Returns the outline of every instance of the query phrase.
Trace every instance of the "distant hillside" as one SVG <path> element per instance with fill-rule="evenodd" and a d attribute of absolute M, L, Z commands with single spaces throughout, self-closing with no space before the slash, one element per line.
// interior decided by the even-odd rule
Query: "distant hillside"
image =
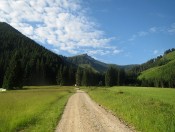
<path fill-rule="evenodd" d="M 144 63 L 140 65 L 124 65 L 124 66 L 113 64 L 107 64 L 94 59 L 86 54 L 79 55 L 71 57 L 65 57 L 54 53 L 41 46 L 34 41 L 22 34 L 7 23 L 0 22 L 0 87 L 15 89 L 20 87 L 24 85 L 51 85 L 55 84 L 62 85 L 71 85 L 76 84 L 84 86 L 96 86 L 103 85 L 110 86 L 107 82 L 112 82 L 111 80 L 115 81 L 114 85 L 140 85 L 145 86 L 168 87 L 175 87 L 175 48 L 165 51 L 164 56 L 159 56 Z M 81 66 L 78 68 L 76 67 Z"/>
<path fill-rule="evenodd" d="M 139 77 L 138 78 L 142 83 L 142 85 L 147 86 L 165 87 L 175 87 L 175 50 L 173 47 L 173 49 L 165 51 L 164 55 L 162 56 L 160 56 L 155 59 L 153 59 L 147 62 L 148 68 L 146 70 L 142 71 Z M 142 66 L 146 66 L 146 62 L 145 64 Z"/>
<path fill-rule="evenodd" d="M 67 58 L 69 62 L 73 63 L 74 64 L 78 65 L 82 67 L 90 67 L 95 71 L 101 72 L 105 72 L 107 70 L 108 66 L 108 64 L 104 63 L 94 59 L 94 58 L 91 57 L 86 54 L 81 54 L 83 55 L 72 56 L 74 57 L 69 57 Z"/>
<path fill-rule="evenodd" d="M 103 73 L 107 71 L 108 67 L 113 66 L 111 67 L 122 68 L 126 70 L 129 70 L 138 65 L 132 65 L 134 64 L 128 65 L 123 65 L 109 64 L 99 61 L 93 58 L 87 54 L 83 54 L 81 55 L 74 56 L 72 57 L 68 57 L 67 60 L 72 63 L 77 65 L 83 68 L 91 68 L 95 71 L 97 72 L 101 72 Z"/>
<path fill-rule="evenodd" d="M 123 69 L 126 71 L 128 71 L 140 65 L 136 64 L 124 65 L 110 64 L 107 65 L 110 66 Z"/>
<path fill-rule="evenodd" d="M 6 77 L 7 78 L 12 75 L 6 75 L 8 74 L 12 74 L 13 72 L 14 71 L 9 71 L 12 64 L 14 63 L 14 67 L 20 64 L 21 74 L 16 77 L 21 76 L 23 77 L 22 83 L 25 85 L 41 85 L 56 84 L 56 79 L 58 71 L 60 67 L 65 70 L 63 71 L 68 71 L 70 67 L 72 67 L 64 58 L 64 57 L 58 55 L 46 49 L 42 46 L 41 46 L 34 41 L 22 34 L 18 31 L 8 24 L 3 22 L 0 22 L 0 87 L 2 86 L 4 78 Z M 65 79 L 68 80 L 71 85 L 75 83 L 75 79 Z M 71 71 L 74 72 L 74 70 Z M 12 59 L 17 59 L 15 60 Z M 74 76 L 76 75 L 71 75 Z"/>

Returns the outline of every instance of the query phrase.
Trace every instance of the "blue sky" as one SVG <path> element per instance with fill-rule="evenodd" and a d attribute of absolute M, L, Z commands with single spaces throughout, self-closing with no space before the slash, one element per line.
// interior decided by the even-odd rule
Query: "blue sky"
<path fill-rule="evenodd" d="M 175 0 L 85 0 L 29 0 L 0 0 L 0 20 L 10 24 L 24 34 L 55 53 L 67 56 L 72 56 L 80 54 L 87 53 L 94 58 L 107 63 L 113 63 L 122 65 L 131 64 L 140 64 L 145 62 L 150 59 L 162 54 L 165 50 L 175 47 Z"/>

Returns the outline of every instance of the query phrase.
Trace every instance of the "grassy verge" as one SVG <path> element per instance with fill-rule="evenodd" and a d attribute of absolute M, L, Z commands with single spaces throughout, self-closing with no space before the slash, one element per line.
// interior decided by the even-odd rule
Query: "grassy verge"
<path fill-rule="evenodd" d="M 94 100 L 108 109 L 112 110 L 117 116 L 128 123 L 136 128 L 136 130 L 147 132 L 174 132 L 175 130 L 175 89 L 171 89 L 151 88 L 147 88 L 125 87 L 113 87 L 111 88 L 93 88 L 85 89 L 89 92 L 88 93 Z"/>
<path fill-rule="evenodd" d="M 35 131 L 39 132 L 40 131 L 45 132 L 53 131 L 55 128 L 62 113 L 64 109 L 64 107 L 69 97 L 73 91 L 73 89 L 69 87 L 46 86 L 34 86 L 32 87 L 25 87 L 25 90 L 21 90 L 9 91 L 1 93 L 0 94 L 0 132 L 21 131 Z"/>

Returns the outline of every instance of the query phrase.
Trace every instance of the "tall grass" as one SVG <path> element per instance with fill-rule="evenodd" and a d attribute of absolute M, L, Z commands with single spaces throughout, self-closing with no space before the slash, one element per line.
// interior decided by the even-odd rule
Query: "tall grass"
<path fill-rule="evenodd" d="M 21 90 L 9 91 L 1 93 L 0 94 L 0 132 L 7 132 L 24 130 L 27 131 L 43 131 L 41 132 L 48 131 L 53 131 L 57 124 L 58 120 L 60 117 L 69 96 L 71 95 L 72 89 L 67 87 L 46 86 L 44 87 L 25 87 L 26 90 Z"/>
<path fill-rule="evenodd" d="M 110 88 L 96 88 L 88 89 L 89 94 L 94 100 L 108 109 L 112 110 L 116 116 L 117 115 L 120 118 L 125 121 L 132 126 L 134 126 L 136 130 L 147 132 L 174 132 L 175 130 L 175 90 L 173 89 L 150 88 L 145 88 L 127 87 L 114 87 Z"/>

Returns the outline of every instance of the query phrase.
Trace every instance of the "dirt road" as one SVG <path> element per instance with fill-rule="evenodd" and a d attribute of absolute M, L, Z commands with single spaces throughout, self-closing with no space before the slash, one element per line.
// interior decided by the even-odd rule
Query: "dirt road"
<path fill-rule="evenodd" d="M 56 129 L 56 132 L 130 132 L 132 131 L 128 128 L 122 123 L 114 116 L 101 107 L 91 100 L 89 96 L 84 92 L 80 90 L 77 90 L 77 93 L 76 93 L 70 97 L 64 111 L 62 118 L 59 123 Z"/>

